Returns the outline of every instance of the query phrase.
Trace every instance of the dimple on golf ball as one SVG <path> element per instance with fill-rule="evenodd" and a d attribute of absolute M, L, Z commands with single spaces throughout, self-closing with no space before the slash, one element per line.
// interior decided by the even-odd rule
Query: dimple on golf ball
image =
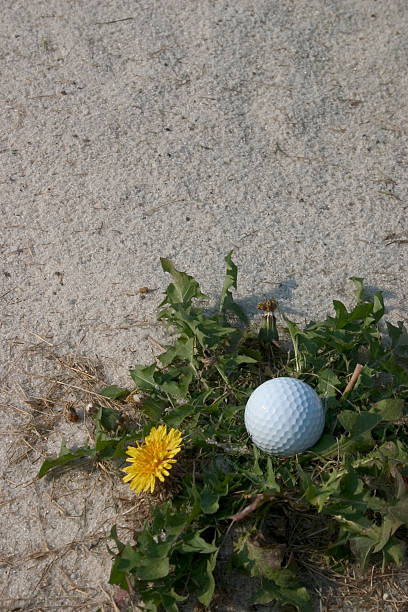
<path fill-rule="evenodd" d="M 245 411 L 245 426 L 252 439 L 253 443 L 260 449 L 270 454 L 284 457 L 300 453 L 313 446 L 321 436 L 325 422 L 325 412 L 321 400 L 312 387 L 300 380 L 288 377 L 278 377 L 265 382 L 255 389 L 248 400 Z"/>

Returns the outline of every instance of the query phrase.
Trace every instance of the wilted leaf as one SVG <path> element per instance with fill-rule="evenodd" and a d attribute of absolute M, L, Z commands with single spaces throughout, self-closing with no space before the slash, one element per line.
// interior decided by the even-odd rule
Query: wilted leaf
<path fill-rule="evenodd" d="M 284 544 L 276 543 L 267 545 L 255 539 L 248 539 L 246 542 L 249 558 L 254 561 L 260 575 L 264 576 L 267 578 L 274 580 L 277 572 L 280 572 L 281 566 L 287 546 Z"/>

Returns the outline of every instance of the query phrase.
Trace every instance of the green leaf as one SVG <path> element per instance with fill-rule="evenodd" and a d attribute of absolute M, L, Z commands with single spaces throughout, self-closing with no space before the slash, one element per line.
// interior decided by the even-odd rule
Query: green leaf
<path fill-rule="evenodd" d="M 358 304 L 357 304 L 353 310 L 351 312 L 349 316 L 351 321 L 354 320 L 366 319 L 366 317 L 372 313 L 373 309 L 373 303 L 363 302 Z"/>
<path fill-rule="evenodd" d="M 130 392 L 128 389 L 119 387 L 115 385 L 111 385 L 104 388 L 99 394 L 103 396 L 113 400 L 126 398 L 129 394 Z"/>
<path fill-rule="evenodd" d="M 383 296 L 382 292 L 376 292 L 374 296 L 373 305 L 373 314 L 376 322 L 380 321 L 380 320 L 383 316 L 385 312 L 385 310 Z"/>
<path fill-rule="evenodd" d="M 401 566 L 405 556 L 406 547 L 405 543 L 395 538 L 391 538 L 383 548 L 384 561 L 383 566 L 385 566 L 393 561 L 397 566 Z"/>
<path fill-rule="evenodd" d="M 358 436 L 373 429 L 377 424 L 381 422 L 381 417 L 378 415 L 372 414 L 368 412 L 362 412 L 358 414 L 358 419 L 355 425 L 351 431 L 351 436 Z"/>
<path fill-rule="evenodd" d="M 319 395 L 323 397 L 335 397 L 337 394 L 337 390 L 341 384 L 339 379 L 333 371 L 328 369 L 323 369 L 318 372 L 319 381 L 316 389 Z"/>
<path fill-rule="evenodd" d="M 191 552 L 203 554 L 210 554 L 214 552 L 218 551 L 218 547 L 208 543 L 197 533 L 193 535 L 186 539 L 184 539 L 180 547 L 180 551 L 183 553 L 191 553 Z"/>
<path fill-rule="evenodd" d="M 386 323 L 389 336 L 391 340 L 391 348 L 397 355 L 402 356 L 407 356 L 408 352 L 408 333 L 402 321 L 397 321 L 397 327 L 388 322 Z"/>
<path fill-rule="evenodd" d="M 404 524 L 408 526 L 408 495 L 407 495 L 401 499 L 393 506 L 389 507 L 388 516 L 393 519 L 394 522 L 399 522 L 400 525 Z"/>
<path fill-rule="evenodd" d="M 189 516 L 183 512 L 176 512 L 170 507 L 170 512 L 166 519 L 165 527 L 167 535 L 171 537 L 175 537 L 178 536 L 189 522 Z"/>
<path fill-rule="evenodd" d="M 336 313 L 336 327 L 339 328 L 343 327 L 348 321 L 349 314 L 344 304 L 338 300 L 334 300 L 333 303 L 334 308 Z"/>
<path fill-rule="evenodd" d="M 205 514 L 213 514 L 218 510 L 219 506 L 219 495 L 211 491 L 205 487 L 200 494 L 199 501 L 201 508 Z"/>
<path fill-rule="evenodd" d="M 406 466 L 408 466 L 408 450 L 406 445 L 400 440 L 393 441 L 389 440 L 381 445 L 378 450 L 379 455 L 382 459 L 384 457 L 391 458 L 396 461 L 397 461 Z"/>
<path fill-rule="evenodd" d="M 123 416 L 116 410 L 106 407 L 100 406 L 98 412 L 94 416 L 95 420 L 99 421 L 102 426 L 108 431 L 115 431 Z"/>
<path fill-rule="evenodd" d="M 374 549 L 375 543 L 371 538 L 364 536 L 358 536 L 350 539 L 350 545 L 351 549 L 359 564 L 362 572 L 364 572 L 367 566 L 369 556 Z"/>
<path fill-rule="evenodd" d="M 382 419 L 380 415 L 365 411 L 359 413 L 347 410 L 343 410 L 337 417 L 341 425 L 348 431 L 349 431 L 352 437 L 358 436 L 373 429 Z"/>
<path fill-rule="evenodd" d="M 387 421 L 393 421 L 398 419 L 402 417 L 403 413 L 404 404 L 404 400 L 400 399 L 384 399 L 374 404 L 370 410 L 371 413 L 377 414 L 381 416 L 382 420 Z"/>
<path fill-rule="evenodd" d="M 140 564 L 142 559 L 142 555 L 138 552 L 130 545 L 126 545 L 122 550 L 120 555 L 117 559 L 117 566 L 118 570 L 125 571 L 129 573 L 134 570 L 137 569 Z"/>
<path fill-rule="evenodd" d="M 280 492 L 280 485 L 277 483 L 275 473 L 272 466 L 272 462 L 270 457 L 268 457 L 267 462 L 266 488 L 266 490 L 276 492 Z"/>
<path fill-rule="evenodd" d="M 166 291 L 166 297 L 160 306 L 166 303 L 173 305 L 177 304 L 181 304 L 185 307 L 190 306 L 193 298 L 204 299 L 208 299 L 208 297 L 200 291 L 198 282 L 191 276 L 183 272 L 176 270 L 173 264 L 167 258 L 160 258 L 161 264 L 164 271 L 170 273 L 174 282 L 169 285 Z"/>
<path fill-rule="evenodd" d="M 120 557 L 116 555 L 114 562 L 112 566 L 109 580 L 109 584 L 113 585 L 117 585 L 121 588 L 127 592 L 129 592 L 128 575 L 125 570 L 119 568 Z"/>
<path fill-rule="evenodd" d="M 154 375 L 157 365 L 153 364 L 149 366 L 137 365 L 134 368 L 130 370 L 130 374 L 137 387 L 144 391 L 151 391 L 157 388 L 157 384 L 154 379 Z"/>
<path fill-rule="evenodd" d="M 388 542 L 391 536 L 392 536 L 402 523 L 393 519 L 389 516 L 385 516 L 382 523 L 380 527 L 380 532 L 378 540 L 374 549 L 373 550 L 373 554 L 381 551 Z"/>
<path fill-rule="evenodd" d="M 165 379 L 160 385 L 163 392 L 177 398 L 184 398 L 188 395 L 188 391 L 193 375 L 192 369 L 188 366 L 169 370 L 167 374 L 165 374 Z"/>
<path fill-rule="evenodd" d="M 117 547 L 119 552 L 121 552 L 125 547 L 125 545 L 119 540 L 117 532 L 117 528 L 116 525 L 113 525 L 110 532 L 109 537 L 109 538 L 113 539 Z"/>
<path fill-rule="evenodd" d="M 253 448 L 254 462 L 252 470 L 257 476 L 263 476 L 263 471 L 260 467 L 259 462 L 260 456 L 260 452 L 258 448 L 257 448 L 255 444 L 252 444 Z"/>
<path fill-rule="evenodd" d="M 287 588 L 279 586 L 274 582 L 270 580 L 264 579 L 262 582 L 262 586 L 256 595 L 255 604 L 266 604 L 274 600 L 276 600 L 284 604 L 290 604 L 295 607 L 300 612 L 313 612 L 314 609 L 311 603 L 309 595 L 305 587 L 297 587 Z"/>
<path fill-rule="evenodd" d="M 232 260 L 232 255 L 233 251 L 231 250 L 225 258 L 227 266 L 221 297 L 220 308 L 220 313 L 224 313 L 229 310 L 233 312 L 244 322 L 248 322 L 248 319 L 242 308 L 235 303 L 230 289 L 232 287 L 237 289 L 237 267 Z"/>
<path fill-rule="evenodd" d="M 350 277 L 350 280 L 354 282 L 355 288 L 355 294 L 357 299 L 357 303 L 361 303 L 363 301 L 364 291 L 364 286 L 363 284 L 364 278 L 354 277 Z"/>
<path fill-rule="evenodd" d="M 324 456 L 328 453 L 334 452 L 338 449 L 338 445 L 337 440 L 333 435 L 329 434 L 323 434 L 319 441 L 308 451 L 315 454 Z"/>
<path fill-rule="evenodd" d="M 177 593 L 172 587 L 169 591 L 167 588 L 165 592 L 160 592 L 161 602 L 166 612 L 178 612 L 179 609 L 176 603 L 182 601 L 186 600 L 188 596 L 182 596 Z"/>
<path fill-rule="evenodd" d="M 158 612 L 161 607 L 162 601 L 162 593 L 158 591 L 151 588 L 144 590 L 141 589 L 140 592 L 143 602 L 144 606 L 143 610 L 145 610 L 148 612 Z"/>
<path fill-rule="evenodd" d="M 194 408 L 189 404 L 181 406 L 174 409 L 165 416 L 163 420 L 170 427 L 176 428 L 180 426 L 183 421 L 194 413 Z"/>
<path fill-rule="evenodd" d="M 356 472 L 353 467 L 350 461 L 347 461 L 347 470 L 345 474 L 341 479 L 341 489 L 343 494 L 350 497 L 354 495 L 356 491 L 359 487 L 359 484 L 362 484 L 361 480 L 357 476 Z"/>
<path fill-rule="evenodd" d="M 157 398 L 148 397 L 143 400 L 143 402 L 140 409 L 153 421 L 159 421 L 168 406 L 168 402 Z"/>
<path fill-rule="evenodd" d="M 135 551 L 131 546 L 126 545 L 118 559 L 117 569 L 129 573 L 133 573 L 141 580 L 156 580 L 164 577 L 168 575 L 170 568 L 168 557 L 161 557 L 144 555 L 139 549 L 141 547 L 138 545 Z"/>
<path fill-rule="evenodd" d="M 210 557 L 204 564 L 200 564 L 199 568 L 199 572 L 196 572 L 196 577 L 199 581 L 200 588 L 199 588 L 197 597 L 199 602 L 208 607 L 212 599 L 215 587 L 215 581 L 213 576 L 213 572 L 216 564 L 217 552 L 214 552 Z"/>
<path fill-rule="evenodd" d="M 347 432 L 348 430 L 350 433 L 355 426 L 358 420 L 358 413 L 350 410 L 344 410 L 338 414 L 337 418 L 339 422 Z"/>
<path fill-rule="evenodd" d="M 177 359 L 191 363 L 193 361 L 194 351 L 194 337 L 189 338 L 177 340 L 174 346 L 170 348 L 164 353 L 158 357 L 161 362 L 164 366 L 168 366 L 176 359 Z"/>
<path fill-rule="evenodd" d="M 108 458 L 115 459 L 124 459 L 126 456 L 126 450 L 131 441 L 133 445 L 136 440 L 138 441 L 142 438 L 143 432 L 141 429 L 141 431 L 123 435 L 119 440 L 115 439 L 113 446 L 111 450 L 112 451 Z"/>
<path fill-rule="evenodd" d="M 280 573 L 285 551 L 285 546 L 277 543 L 269 545 L 261 545 L 255 540 L 248 539 L 246 543 L 248 550 L 248 557 L 255 563 L 257 570 L 260 575 L 272 580 L 278 579 L 281 575 Z"/>
<path fill-rule="evenodd" d="M 48 471 L 56 467 L 60 467 L 66 465 L 71 462 L 79 458 L 84 457 L 94 457 L 97 451 L 87 446 L 81 447 L 74 451 L 69 451 L 67 448 L 64 440 L 62 440 L 61 445 L 60 453 L 58 457 L 52 457 L 45 459 L 42 465 L 38 474 L 38 478 L 42 478 Z"/>
<path fill-rule="evenodd" d="M 169 559 L 166 557 L 156 557 L 158 558 L 144 559 L 143 564 L 139 566 L 135 573 L 140 580 L 156 580 L 163 577 L 167 576 L 170 570 Z"/>
<path fill-rule="evenodd" d="M 249 363 L 249 364 L 258 362 L 258 359 L 256 359 L 250 356 L 241 354 L 239 355 L 234 356 L 232 362 L 233 364 L 240 365 L 244 363 Z M 228 364 L 229 365 L 230 361 Z"/>

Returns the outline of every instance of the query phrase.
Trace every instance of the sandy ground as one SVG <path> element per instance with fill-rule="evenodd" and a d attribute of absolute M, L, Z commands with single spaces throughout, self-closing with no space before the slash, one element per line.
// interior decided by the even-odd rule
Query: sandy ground
<path fill-rule="evenodd" d="M 1 381 L 0 478 L 0 604 L 5 610 L 114 609 L 108 581 L 110 562 L 104 537 L 115 521 L 125 529 L 133 502 L 127 487 L 98 468 L 83 469 L 40 481 L 34 479 L 44 457 L 58 450 L 63 436 L 71 446 L 87 439 L 89 423 L 85 408 L 90 397 L 71 387 L 53 386 L 41 376 L 54 376 L 70 385 L 129 384 L 128 367 L 153 359 L 148 334 L 160 340 L 164 332 L 155 324 L 156 307 L 168 282 L 158 260 L 163 255 L 199 279 L 203 290 L 217 301 L 224 270 L 223 256 L 233 247 L 239 270 L 239 301 L 253 318 L 257 302 L 273 293 L 287 313 L 299 321 L 326 314 L 333 298 L 352 301 L 351 276 L 364 276 L 369 287 L 384 290 L 390 320 L 407 320 L 407 267 L 408 259 L 407 190 L 408 9 L 405 1 L 296 0 L 131 0 L 2 0 L 0 31 Z M 67 422 L 63 412 L 70 400 L 79 402 L 80 423 Z M 249 604 L 227 603 L 217 609 L 247 610 Z M 81 355 L 62 364 L 49 355 Z M 94 371 L 94 360 L 101 363 L 105 374 Z M 151 290 L 144 298 L 137 289 L 146 286 Z M 71 382 L 79 371 L 81 384 Z"/>

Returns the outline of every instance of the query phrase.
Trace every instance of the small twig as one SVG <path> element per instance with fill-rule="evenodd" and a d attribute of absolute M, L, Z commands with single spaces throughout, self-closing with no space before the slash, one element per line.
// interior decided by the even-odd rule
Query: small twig
<path fill-rule="evenodd" d="M 351 378 L 344 391 L 342 395 L 343 398 L 348 392 L 352 390 L 357 382 L 358 379 L 363 368 L 362 364 L 357 364 Z"/>
<path fill-rule="evenodd" d="M 164 352 L 166 351 L 166 349 L 150 336 L 148 334 L 147 339 L 152 345 L 153 345 L 160 350 Z"/>
<path fill-rule="evenodd" d="M 99 585 L 102 592 L 109 598 L 115 612 L 120 612 L 120 610 L 115 601 L 113 597 L 105 591 L 101 585 Z M 123 593 L 122 592 L 128 595 L 128 593 L 122 589 L 120 589 L 119 594 Z M 118 595 L 117 599 L 120 598 L 119 599 L 118 603 L 120 603 L 121 599 L 122 599 L 123 595 L 119 598 L 120 597 Z"/>
<path fill-rule="evenodd" d="M 32 376 L 32 377 L 50 381 L 57 385 L 63 386 L 78 390 L 85 393 L 85 394 L 89 394 L 98 398 L 107 399 L 100 394 L 84 388 L 51 378 L 51 377 L 43 375 L 31 373 L 27 371 L 23 370 L 24 374 Z"/>
<path fill-rule="evenodd" d="M 54 345 L 43 338 L 39 335 L 25 328 L 24 328 L 28 333 L 36 337 L 42 341 L 50 346 L 54 346 Z"/>
<path fill-rule="evenodd" d="M 241 511 L 229 517 L 233 522 L 237 522 L 243 520 L 247 515 L 251 513 L 256 509 L 259 504 L 265 501 L 271 501 L 274 497 L 274 495 L 268 494 L 258 494 L 252 502 Z"/>
<path fill-rule="evenodd" d="M 94 26 L 95 25 L 107 25 L 122 22 L 126 21 L 133 20 L 136 18 L 134 17 L 128 17 L 126 18 L 118 19 L 110 21 L 102 22 L 95 22 Z"/>
<path fill-rule="evenodd" d="M 395 194 L 389 191 L 380 190 L 379 193 L 385 195 L 392 197 L 398 200 L 399 201 L 401 201 L 401 198 Z"/>

